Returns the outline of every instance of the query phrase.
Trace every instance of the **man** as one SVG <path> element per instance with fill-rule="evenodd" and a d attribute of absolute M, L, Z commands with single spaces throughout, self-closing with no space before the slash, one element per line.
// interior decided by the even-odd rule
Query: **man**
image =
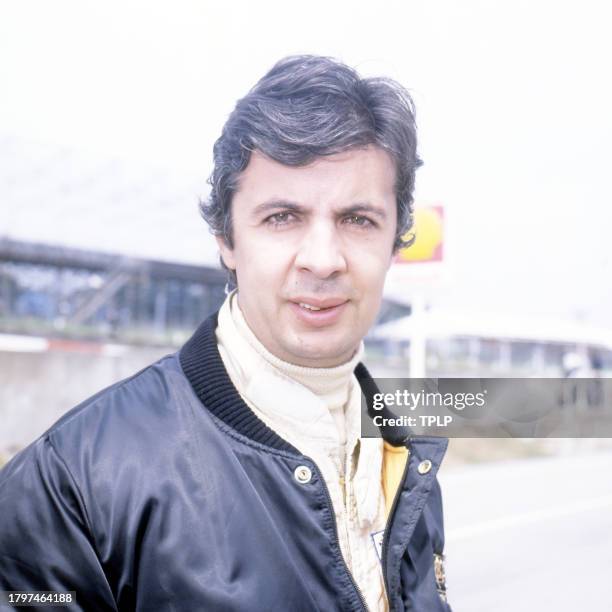
<path fill-rule="evenodd" d="M 359 438 L 361 395 L 373 384 L 362 364 L 363 338 L 379 310 L 385 275 L 411 221 L 412 192 L 418 160 L 412 104 L 405 90 L 388 79 L 362 79 L 350 68 L 324 57 L 302 56 L 281 60 L 236 106 L 215 146 L 211 198 L 201 209 L 217 238 L 222 260 L 235 287 L 219 312 L 204 322 L 178 354 L 168 356 L 134 376 L 103 391 L 71 411 L 6 467 L 0 476 L 0 586 L 6 590 L 75 591 L 78 607 L 87 610 L 226 610 L 230 611 L 447 610 L 442 566 L 443 532 L 440 493 L 435 475 L 446 448 L 445 439 L 408 437 L 408 432 L 385 432 L 388 440 Z"/>

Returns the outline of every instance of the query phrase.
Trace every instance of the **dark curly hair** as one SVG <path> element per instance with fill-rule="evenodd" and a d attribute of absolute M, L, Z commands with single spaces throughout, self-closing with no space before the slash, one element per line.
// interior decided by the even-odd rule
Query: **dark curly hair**
<path fill-rule="evenodd" d="M 416 170 L 423 162 L 418 158 L 414 105 L 409 93 L 396 81 L 386 78 L 361 78 L 355 70 L 336 60 L 326 57 L 306 55 L 288 57 L 281 60 L 240 100 L 224 125 L 221 135 L 214 145 L 214 168 L 209 180 L 212 189 L 209 199 L 200 203 L 200 211 L 214 235 L 221 235 L 229 247 L 233 249 L 231 206 L 239 176 L 247 167 L 252 151 L 256 150 L 283 164 L 293 166 L 305 165 L 317 158 L 373 144 L 387 151 L 396 163 L 397 225 L 394 250 L 411 244 L 414 239 L 402 240 L 402 236 L 413 226 L 413 194 Z M 237 284 L 234 271 L 228 269 L 231 285 Z"/>

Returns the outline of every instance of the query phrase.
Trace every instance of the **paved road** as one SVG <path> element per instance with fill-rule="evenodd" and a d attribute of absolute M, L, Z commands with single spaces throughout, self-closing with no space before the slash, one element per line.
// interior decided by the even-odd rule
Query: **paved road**
<path fill-rule="evenodd" d="M 449 600 L 455 612 L 612 612 L 612 452 L 596 454 L 533 459 L 441 470 L 440 479 L 444 494 L 446 531 L 446 569 Z"/>

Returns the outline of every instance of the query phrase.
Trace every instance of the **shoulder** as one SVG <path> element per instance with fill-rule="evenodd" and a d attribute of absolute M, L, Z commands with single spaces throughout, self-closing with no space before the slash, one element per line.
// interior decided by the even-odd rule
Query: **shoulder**
<path fill-rule="evenodd" d="M 189 427 L 187 420 L 194 404 L 200 404 L 181 368 L 177 353 L 164 357 L 135 374 L 104 389 L 87 399 L 65 414 L 36 441 L 21 453 L 27 454 L 42 442 L 50 446 L 71 470 L 77 472 L 95 466 L 108 469 L 126 459 L 146 463 L 150 457 L 163 451 L 164 444 L 168 444 Z"/>

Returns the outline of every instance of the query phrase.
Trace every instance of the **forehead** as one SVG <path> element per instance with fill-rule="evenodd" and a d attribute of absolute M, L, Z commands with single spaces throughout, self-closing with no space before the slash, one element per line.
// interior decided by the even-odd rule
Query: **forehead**
<path fill-rule="evenodd" d="M 238 188 L 234 196 L 255 205 L 271 199 L 287 200 L 304 205 L 336 204 L 343 205 L 366 201 L 373 201 L 383 205 L 387 202 L 394 207 L 395 200 L 395 163 L 387 152 L 377 146 L 370 146 L 320 158 L 304 166 L 287 166 L 269 158 L 257 151 L 253 151 L 248 165 L 239 178 Z"/>

